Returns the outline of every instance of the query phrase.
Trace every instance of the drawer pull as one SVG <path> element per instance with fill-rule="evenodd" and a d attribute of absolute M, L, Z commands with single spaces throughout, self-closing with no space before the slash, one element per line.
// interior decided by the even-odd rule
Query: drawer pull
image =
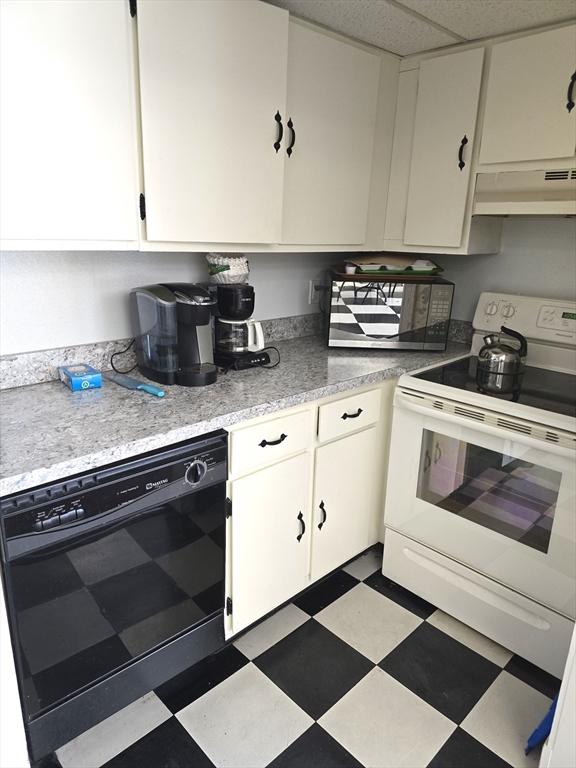
<path fill-rule="evenodd" d="M 298 543 L 301 540 L 306 530 L 306 528 L 302 512 L 299 512 L 297 518 L 301 525 L 301 529 L 300 533 L 296 536 Z"/>
<path fill-rule="evenodd" d="M 360 416 L 363 411 L 361 408 L 358 408 L 357 412 L 352 414 L 346 413 L 345 413 L 340 417 L 344 420 L 348 419 L 349 418 L 356 418 Z"/>
<path fill-rule="evenodd" d="M 322 500 L 319 505 L 319 509 L 323 512 L 323 517 L 321 521 L 318 525 L 318 529 L 321 530 L 327 518 L 327 514 L 323 500 Z"/>
<path fill-rule="evenodd" d="M 273 446 L 281 444 L 287 437 L 287 435 L 283 433 L 282 432 L 279 439 L 274 441 L 267 441 L 266 439 L 262 440 L 259 444 L 260 447 Z"/>

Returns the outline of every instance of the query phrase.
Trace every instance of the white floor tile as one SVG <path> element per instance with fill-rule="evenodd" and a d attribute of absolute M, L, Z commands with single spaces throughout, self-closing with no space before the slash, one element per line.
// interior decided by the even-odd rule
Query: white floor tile
<path fill-rule="evenodd" d="M 177 718 L 218 768 L 263 768 L 313 724 L 313 720 L 256 667 L 250 663 L 179 712 Z"/>
<path fill-rule="evenodd" d="M 342 569 L 354 577 L 362 581 L 376 571 L 382 569 L 382 554 L 380 550 L 371 549 L 370 551 L 362 555 L 347 565 Z"/>
<path fill-rule="evenodd" d="M 151 692 L 95 726 L 57 750 L 57 756 L 63 768 L 98 768 L 165 721 L 171 717 L 171 713 L 155 694 Z"/>
<path fill-rule="evenodd" d="M 551 703 L 550 699 L 504 670 L 464 720 L 460 726 L 490 749 L 516 768 L 537 766 L 539 761 L 539 751 L 532 752 L 527 756 L 523 753 L 527 738 L 545 715 Z"/>
<path fill-rule="evenodd" d="M 365 584 L 361 583 L 315 615 L 315 619 L 324 626 L 375 663 L 379 662 L 417 627 L 422 623 L 422 619 L 403 608 Z"/>
<path fill-rule="evenodd" d="M 363 764 L 372 768 L 425 768 L 457 726 L 379 668 L 375 668 L 325 714 L 318 722 L 357 759 Z"/>
<path fill-rule="evenodd" d="M 513 656 L 512 652 L 481 634 L 449 615 L 437 609 L 427 620 L 431 624 L 499 666 L 503 668 Z"/>
<path fill-rule="evenodd" d="M 289 604 L 234 642 L 235 647 L 251 660 L 265 651 L 310 619 L 309 615 L 293 604 Z"/>

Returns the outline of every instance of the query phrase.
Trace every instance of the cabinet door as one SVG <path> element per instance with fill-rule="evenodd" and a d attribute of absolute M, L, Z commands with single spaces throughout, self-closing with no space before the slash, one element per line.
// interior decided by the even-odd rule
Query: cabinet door
<path fill-rule="evenodd" d="M 138 7 L 139 47 L 147 237 L 148 241 L 195 241 L 265 243 L 279 242 L 280 234 L 285 139 L 277 151 L 275 146 L 281 130 L 276 113 L 286 134 L 286 78 L 288 31 L 288 12 L 254 0 L 193 0 L 145 0 Z"/>
<path fill-rule="evenodd" d="M 373 427 L 316 449 L 314 496 L 314 506 L 312 518 L 312 580 L 318 579 L 376 542 L 377 538 L 379 486 L 382 476 L 378 463 L 378 431 Z"/>
<path fill-rule="evenodd" d="M 492 50 L 480 155 L 480 163 L 510 162 L 569 157 L 574 155 L 576 144 L 576 108 L 568 109 L 568 91 L 576 66 L 576 26 L 572 25 L 494 45 Z M 576 101 L 576 84 L 574 84 L 572 101 Z"/>
<path fill-rule="evenodd" d="M 310 536 L 308 508 L 309 504 L 309 455 L 305 453 L 245 477 L 232 482 L 232 577 L 231 581 L 233 602 L 232 625 L 235 634 L 306 587 Z"/>
<path fill-rule="evenodd" d="M 127 2 L 51 0 L 3 0 L 0 7 L 0 227 L 2 240 L 39 241 L 130 241 L 133 247 L 138 238 L 137 130 L 134 87 L 132 25 Z"/>
<path fill-rule="evenodd" d="M 474 145 L 475 130 L 483 63 L 484 49 L 480 48 L 435 58 L 422 62 L 420 68 L 404 239 L 404 244 L 415 245 L 459 247 L 461 242 L 469 186 L 472 149 Z"/>
<path fill-rule="evenodd" d="M 287 117 L 292 121 L 293 131 L 289 130 L 284 152 L 293 144 L 291 154 L 286 153 L 282 242 L 289 244 L 360 244 L 365 241 L 380 66 L 380 58 L 361 49 L 291 22 L 289 36 Z"/>

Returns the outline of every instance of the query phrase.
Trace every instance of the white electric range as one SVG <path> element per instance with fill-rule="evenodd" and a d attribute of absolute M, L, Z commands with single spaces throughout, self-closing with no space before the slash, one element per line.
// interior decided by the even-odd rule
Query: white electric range
<path fill-rule="evenodd" d="M 383 570 L 386 575 L 472 627 L 555 675 L 561 676 L 576 615 L 576 302 L 483 293 L 476 308 L 471 355 L 400 377 L 395 396 L 385 512 L 386 527 Z M 476 355 L 487 333 L 498 332 L 503 324 L 523 333 L 528 339 L 527 366 L 518 400 L 478 392 L 475 380 Z"/>

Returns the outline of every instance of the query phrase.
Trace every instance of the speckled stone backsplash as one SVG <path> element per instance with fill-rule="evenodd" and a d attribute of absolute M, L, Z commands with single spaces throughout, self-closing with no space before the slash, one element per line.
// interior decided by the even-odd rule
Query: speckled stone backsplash
<path fill-rule="evenodd" d="M 7 389 L 50 381 L 58 378 L 57 367 L 64 365 L 71 365 L 75 363 L 86 363 L 100 370 L 110 370 L 110 358 L 113 353 L 121 351 L 129 345 L 130 338 L 113 341 L 4 356 L 0 356 L 0 389 Z M 321 332 L 322 320 L 320 313 L 301 315 L 262 321 L 265 338 L 270 342 L 300 337 L 317 335 Z M 116 359 L 115 364 L 119 369 L 126 370 L 132 367 L 136 362 L 134 352 L 131 350 L 124 355 Z"/>

